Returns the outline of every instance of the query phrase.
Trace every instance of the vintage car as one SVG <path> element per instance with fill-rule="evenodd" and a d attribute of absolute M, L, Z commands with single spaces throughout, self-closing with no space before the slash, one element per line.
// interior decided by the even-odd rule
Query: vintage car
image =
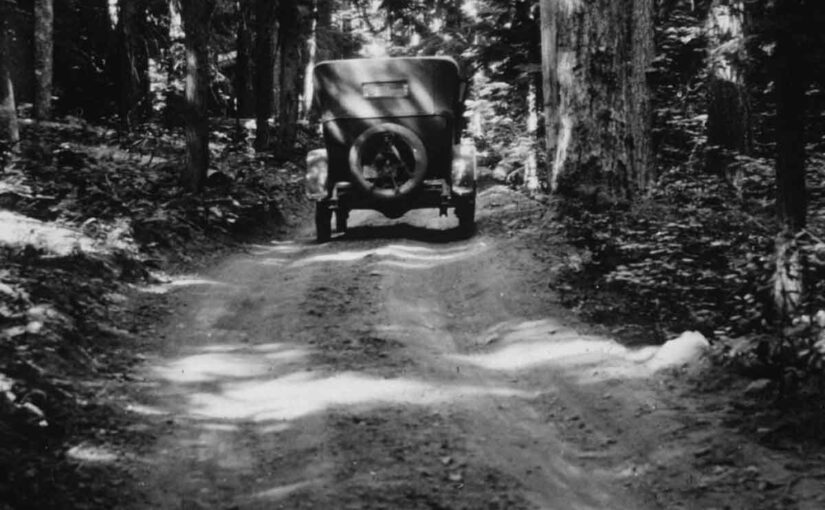
<path fill-rule="evenodd" d="M 306 187 L 308 196 L 316 202 L 316 229 L 318 242 L 328 241 L 332 235 L 331 220 L 335 214 L 336 231 L 345 232 L 349 211 L 356 209 L 374 209 L 391 218 L 396 218 L 415 208 L 438 208 L 442 216 L 452 207 L 458 219 L 458 228 L 467 233 L 473 232 L 475 221 L 476 178 L 475 147 L 461 142 L 463 106 L 467 86 L 454 59 L 442 57 L 401 57 L 392 58 L 349 59 L 321 62 L 314 67 L 316 106 L 319 110 L 325 148 L 308 151 L 307 159 Z"/>

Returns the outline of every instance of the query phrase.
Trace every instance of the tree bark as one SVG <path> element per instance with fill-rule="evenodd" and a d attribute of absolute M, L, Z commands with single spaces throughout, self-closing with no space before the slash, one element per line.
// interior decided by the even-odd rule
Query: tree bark
<path fill-rule="evenodd" d="M 185 109 L 186 163 L 181 177 L 182 183 L 193 192 L 202 191 L 205 182 L 209 161 L 209 128 L 207 106 L 207 100 L 210 81 L 209 76 L 208 49 L 210 21 L 214 8 L 214 0 L 181 0 L 182 21 L 185 33 L 186 56 Z"/>
<path fill-rule="evenodd" d="M 640 192 L 648 190 L 656 178 L 655 171 L 655 161 L 652 143 L 652 118 L 651 93 L 648 77 L 655 55 L 654 32 L 654 0 L 632 0 L 632 10 L 630 17 L 631 42 L 628 97 L 630 116 L 630 136 L 624 138 L 632 157 L 632 167 L 630 171 L 635 181 L 632 185 L 631 192 Z"/>
<path fill-rule="evenodd" d="M 559 116 L 559 84 L 557 72 L 558 60 L 558 9 L 556 0 L 540 0 L 540 24 L 541 40 L 542 96 L 546 158 L 547 166 L 551 171 L 547 177 L 552 189 L 556 190 L 558 186 L 557 177 L 553 171 L 556 152 Z"/>
<path fill-rule="evenodd" d="M 298 94 L 301 84 L 299 79 L 301 35 L 301 19 L 298 8 L 297 0 L 281 0 L 278 14 L 279 28 L 278 47 L 280 58 L 279 89 L 279 102 L 277 132 L 277 155 L 284 159 L 291 156 L 297 135 L 298 107 Z"/>
<path fill-rule="evenodd" d="M 776 164 L 777 190 L 777 206 L 779 217 L 783 225 L 792 231 L 804 229 L 806 222 L 805 150 L 804 144 L 805 128 L 805 92 L 808 81 L 803 68 L 803 51 L 798 42 L 798 36 L 793 27 L 786 27 L 781 30 L 777 41 L 775 57 L 776 74 L 775 78 L 777 111 L 776 118 L 777 157 Z"/>
<path fill-rule="evenodd" d="M 119 81 L 120 87 L 119 110 L 121 121 L 124 127 L 129 128 L 135 124 L 147 118 L 150 111 L 149 94 L 148 55 L 145 39 L 146 15 L 147 17 L 145 0 L 119 0 L 120 6 L 118 24 L 120 41 L 120 72 Z"/>
<path fill-rule="evenodd" d="M 777 210 L 781 228 L 776 243 L 776 268 L 774 276 L 774 298 L 780 317 L 788 318 L 798 309 L 803 293 L 802 270 L 799 251 L 796 246 L 796 234 L 805 228 L 807 206 L 805 176 L 805 93 L 809 77 L 805 70 L 804 55 L 805 50 L 800 41 L 811 35 L 805 33 L 806 22 L 803 8 L 799 0 L 781 0 L 778 4 L 776 19 L 780 20 L 774 56 L 776 111 L 776 194 Z"/>
<path fill-rule="evenodd" d="M 744 16 L 744 3 L 738 0 L 714 0 L 709 10 L 707 27 L 709 68 L 707 85 L 708 103 L 707 137 L 708 149 L 706 164 L 708 172 L 725 176 L 734 186 L 738 186 L 740 177 L 735 170 L 730 168 L 737 154 L 748 154 L 750 150 L 750 119 L 748 95 L 745 85 L 745 64 L 746 60 Z"/>
<path fill-rule="evenodd" d="M 543 62 L 547 84 L 545 108 L 557 107 L 548 126 L 548 146 L 555 150 L 549 159 L 552 163 L 550 177 L 551 188 L 568 194 L 581 195 L 599 202 L 623 201 L 646 189 L 653 178 L 652 152 L 650 142 L 650 94 L 646 74 L 653 58 L 652 0 L 567 0 L 552 2 L 556 7 L 543 5 L 543 41 L 548 44 Z M 552 43 L 553 27 L 557 27 L 556 44 Z"/>
<path fill-rule="evenodd" d="M 270 0 L 256 0 L 256 30 L 255 53 L 255 82 L 256 114 L 256 138 L 254 144 L 256 151 L 263 151 L 269 149 L 271 138 L 269 120 L 273 113 L 274 87 L 274 64 L 275 46 L 274 42 L 275 28 L 275 15 L 277 2 Z"/>
<path fill-rule="evenodd" d="M 54 17 L 53 0 L 34 0 L 34 49 L 35 83 L 33 113 L 36 120 L 47 120 L 51 118 L 53 87 L 53 48 L 54 44 L 53 33 L 53 23 Z"/>
<path fill-rule="evenodd" d="M 300 113 L 301 120 L 305 121 L 309 121 L 312 104 L 314 96 L 314 86 L 312 73 L 317 57 L 317 38 L 318 16 L 318 0 L 312 0 L 312 16 L 310 22 L 310 32 L 306 44 L 306 62 L 304 67 L 302 111 Z"/>
<path fill-rule="evenodd" d="M 235 74 L 236 106 L 238 117 L 248 118 L 255 115 L 255 95 L 253 86 L 252 59 L 253 44 L 252 35 L 252 16 L 254 4 L 252 0 L 239 0 L 238 25 L 236 46 L 237 54 Z"/>
<path fill-rule="evenodd" d="M 9 33 L 11 29 L 10 20 L 15 2 L 8 0 L 0 0 L 0 141 L 15 144 L 19 141 L 19 131 L 13 87 L 9 70 L 10 53 L 9 48 Z"/>

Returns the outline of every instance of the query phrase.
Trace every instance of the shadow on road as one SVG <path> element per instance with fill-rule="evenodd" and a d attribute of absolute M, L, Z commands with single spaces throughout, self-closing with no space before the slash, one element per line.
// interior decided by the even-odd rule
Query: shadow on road
<path fill-rule="evenodd" d="M 401 223 L 386 225 L 367 225 L 351 227 L 344 235 L 333 237 L 334 242 L 358 240 L 379 240 L 402 239 L 438 244 L 446 244 L 471 238 L 476 232 L 465 232 L 457 227 L 446 229 L 436 229 Z"/>

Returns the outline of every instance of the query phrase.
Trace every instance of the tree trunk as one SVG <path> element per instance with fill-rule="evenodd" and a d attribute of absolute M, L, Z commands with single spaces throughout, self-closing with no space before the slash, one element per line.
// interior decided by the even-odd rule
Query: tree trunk
<path fill-rule="evenodd" d="M 651 181 L 653 171 L 650 132 L 651 111 L 646 73 L 653 59 L 652 0 L 570 0 L 554 3 L 556 7 L 543 5 L 543 40 L 549 45 L 542 51 L 550 53 L 544 57 L 545 76 L 556 83 L 548 83 L 545 104 L 548 109 L 555 105 L 554 120 L 548 123 L 548 136 L 554 137 L 547 146 L 554 149 L 550 179 L 552 189 L 593 199 L 597 202 L 625 200 L 646 189 Z M 558 30 L 555 46 L 551 41 L 554 25 Z M 549 68 L 555 63 L 555 71 Z"/>
<path fill-rule="evenodd" d="M 254 144 L 256 150 L 261 151 L 267 150 L 271 144 L 270 135 L 269 120 L 272 115 L 274 92 L 274 61 L 275 47 L 274 43 L 276 2 L 269 0 L 256 0 L 256 26 L 255 59 L 256 136 Z"/>
<path fill-rule="evenodd" d="M 9 68 L 10 53 L 9 48 L 10 17 L 13 15 L 11 11 L 15 4 L 8 0 L 0 0 L 0 141 L 15 144 L 19 141 L 19 132 L 13 88 Z"/>
<path fill-rule="evenodd" d="M 536 138 L 536 133 L 538 129 L 538 115 L 536 98 L 537 94 L 535 80 L 529 78 L 526 101 L 527 109 L 526 129 L 529 136 L 529 149 L 523 164 L 524 174 L 524 188 L 531 194 L 539 190 L 539 178 L 537 169 L 538 159 L 538 146 Z"/>
<path fill-rule="evenodd" d="M 558 61 L 558 9 L 556 0 L 540 0 L 540 22 L 541 40 L 542 98 L 544 121 L 543 129 L 544 133 L 547 168 L 551 170 L 548 180 L 552 190 L 556 190 L 558 186 L 555 164 L 557 136 L 559 128 L 559 83 L 557 71 Z"/>
<path fill-rule="evenodd" d="M 302 121 L 309 121 L 314 95 L 314 87 L 312 71 L 316 62 L 317 54 L 317 45 L 318 9 L 317 0 L 312 0 L 312 17 L 310 23 L 310 32 L 306 44 L 306 54 L 307 56 L 304 71 L 303 98 L 301 115 L 300 116 Z"/>
<path fill-rule="evenodd" d="M 299 79 L 301 34 L 301 21 L 297 4 L 297 0 L 282 0 L 279 7 L 279 28 L 278 47 L 280 58 L 279 89 L 279 102 L 277 132 L 277 156 L 286 159 L 292 155 L 297 133 L 298 109 L 298 92 L 301 84 Z"/>
<path fill-rule="evenodd" d="M 746 56 L 744 25 L 744 3 L 738 0 L 714 0 L 709 10 L 707 27 L 709 71 L 708 76 L 708 104 L 707 137 L 708 149 L 706 167 L 709 172 L 725 176 L 731 184 L 738 187 L 741 178 L 735 170 L 730 168 L 737 154 L 748 154 L 750 150 L 750 121 L 748 96 L 744 81 Z"/>
<path fill-rule="evenodd" d="M 34 49 L 35 83 L 33 113 L 36 120 L 48 120 L 51 116 L 51 106 L 53 91 L 52 85 L 53 79 L 53 48 L 54 44 L 53 33 L 53 21 L 54 17 L 53 6 L 53 0 L 34 0 Z"/>
<path fill-rule="evenodd" d="M 120 8 L 118 23 L 121 43 L 120 68 L 120 90 L 119 111 L 122 124 L 127 128 L 147 118 L 150 111 L 149 96 L 148 55 L 145 39 L 146 15 L 147 17 L 145 0 L 122 0 L 118 3 Z"/>
<path fill-rule="evenodd" d="M 776 151 L 777 212 L 782 228 L 776 243 L 776 270 L 774 276 L 774 299 L 780 316 L 786 318 L 795 312 L 801 301 L 803 290 L 802 271 L 799 252 L 796 246 L 796 234 L 805 228 L 807 204 L 806 198 L 804 130 L 805 96 L 808 79 L 803 60 L 805 49 L 800 43 L 808 34 L 803 33 L 806 26 L 804 12 L 798 0 L 783 0 L 778 3 L 776 19 L 782 20 L 778 32 L 774 56 L 777 112 L 776 117 Z"/>
<path fill-rule="evenodd" d="M 208 141 L 209 131 L 207 104 L 209 81 L 208 47 L 211 16 L 214 8 L 214 0 L 181 0 L 182 21 L 185 33 L 186 57 L 185 108 L 186 164 L 181 177 L 184 185 L 194 192 L 201 191 L 206 178 L 209 161 Z"/>
<path fill-rule="evenodd" d="M 632 0 L 632 11 L 630 15 L 631 47 L 629 51 L 631 55 L 628 79 L 629 83 L 628 92 L 630 137 L 625 136 L 625 141 L 632 156 L 632 167 L 630 172 L 635 180 L 632 184 L 631 192 L 648 190 L 656 178 L 655 171 L 655 160 L 652 143 L 652 123 L 653 113 L 651 103 L 651 91 L 648 79 L 648 75 L 655 57 L 654 30 L 654 0 Z"/>
<path fill-rule="evenodd" d="M 239 0 L 238 4 L 239 10 L 236 47 L 237 53 L 235 76 L 236 107 L 238 117 L 248 118 L 255 114 L 255 94 L 253 86 L 252 62 L 251 53 L 253 49 L 252 42 L 252 14 L 254 6 L 252 0 Z"/>

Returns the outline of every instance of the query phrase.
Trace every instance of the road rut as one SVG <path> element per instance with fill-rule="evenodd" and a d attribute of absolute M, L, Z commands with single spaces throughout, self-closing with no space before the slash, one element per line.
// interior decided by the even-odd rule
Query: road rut
<path fill-rule="evenodd" d="M 143 373 L 147 388 L 138 411 L 155 417 L 163 430 L 155 445 L 141 457 L 143 492 L 134 505 L 141 508 L 428 509 L 637 509 L 649 507 L 648 501 L 628 490 L 627 478 L 634 476 L 631 451 L 615 445 L 625 425 L 598 419 L 607 378 L 582 382 L 582 370 L 609 369 L 612 359 L 625 374 L 632 363 L 615 355 L 622 348 L 605 339 L 583 335 L 569 325 L 552 292 L 533 272 L 537 264 L 527 248 L 500 232 L 485 232 L 482 212 L 480 232 L 471 238 L 456 238 L 454 219 L 436 218 L 432 211 L 419 211 L 393 223 L 373 213 L 355 214 L 348 234 L 319 246 L 308 237 L 253 247 L 248 254 L 231 258 L 205 276 L 178 280 L 180 306 L 160 335 L 165 338 L 162 354 L 147 360 Z"/>

